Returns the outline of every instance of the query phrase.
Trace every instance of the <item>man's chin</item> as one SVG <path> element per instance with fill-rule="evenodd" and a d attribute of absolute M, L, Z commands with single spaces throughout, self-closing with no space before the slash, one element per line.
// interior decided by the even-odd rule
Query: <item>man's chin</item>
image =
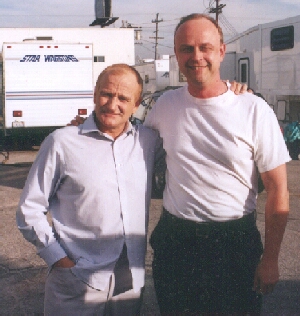
<path fill-rule="evenodd" d="M 113 118 L 106 118 L 100 121 L 100 125 L 106 126 L 113 127 L 116 125 L 117 125 L 117 121 Z"/>

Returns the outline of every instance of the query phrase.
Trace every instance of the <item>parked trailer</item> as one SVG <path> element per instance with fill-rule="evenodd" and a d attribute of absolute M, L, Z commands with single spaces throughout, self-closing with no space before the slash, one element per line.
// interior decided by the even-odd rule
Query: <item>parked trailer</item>
<path fill-rule="evenodd" d="M 179 69 L 178 63 L 175 55 L 171 55 L 169 59 L 170 70 L 169 71 L 169 86 L 178 87 L 183 86 L 187 84 L 187 79 Z"/>
<path fill-rule="evenodd" d="M 92 76 L 93 48 L 92 44 L 69 44 L 45 42 L 35 42 L 25 43 L 5 43 L 3 46 L 3 73 L 4 83 L 3 90 L 4 104 L 3 123 L 5 135 L 9 135 L 14 128 L 48 128 L 64 126 L 68 120 L 78 114 L 86 116 L 93 110 L 93 81 Z"/>
<path fill-rule="evenodd" d="M 224 60 L 221 66 L 221 77 L 245 83 L 256 92 L 260 92 L 267 101 L 273 108 L 281 125 L 294 121 L 300 121 L 300 16 L 289 18 L 256 26 L 233 38 L 226 42 L 227 46 L 227 52 Z"/>
<path fill-rule="evenodd" d="M 156 60 L 145 60 L 141 63 L 134 65 L 135 69 L 139 72 L 143 80 L 143 95 L 145 96 L 154 93 L 155 91 L 159 91 L 165 88 L 170 85 L 169 74 L 169 55 L 162 55 L 162 59 Z"/>
<path fill-rule="evenodd" d="M 133 29 L 97 28 L 68 28 L 64 29 L 42 28 L 0 28 L 0 50 L 2 48 L 0 64 L 1 97 L 0 112 L 0 150 L 10 135 L 15 138 L 25 137 L 27 142 L 37 136 L 37 143 L 41 140 L 51 131 L 59 127 L 65 126 L 75 115 L 88 116 L 93 109 L 93 93 L 97 78 L 100 72 L 109 65 L 116 63 L 125 63 L 134 66 L 134 33 Z"/>

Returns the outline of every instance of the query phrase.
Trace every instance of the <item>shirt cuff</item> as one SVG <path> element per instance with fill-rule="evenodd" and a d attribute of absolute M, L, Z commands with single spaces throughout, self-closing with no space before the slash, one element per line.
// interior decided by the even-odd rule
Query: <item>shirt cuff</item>
<path fill-rule="evenodd" d="M 63 249 L 58 242 L 55 242 L 53 243 L 39 252 L 39 256 L 44 260 L 49 267 L 51 267 L 54 263 L 63 258 L 67 256 L 66 252 Z"/>

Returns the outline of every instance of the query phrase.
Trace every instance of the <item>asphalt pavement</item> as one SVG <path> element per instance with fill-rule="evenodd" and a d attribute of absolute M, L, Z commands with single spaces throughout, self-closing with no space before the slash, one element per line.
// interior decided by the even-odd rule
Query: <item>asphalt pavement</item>
<path fill-rule="evenodd" d="M 15 224 L 15 213 L 20 194 L 24 184 L 28 171 L 37 152 L 12 152 L 6 164 L 0 164 L 0 213 L 1 217 L 0 226 L 0 316 L 29 315 L 43 315 L 44 284 L 47 273 L 47 269 L 44 263 L 35 253 L 34 247 L 23 239 Z M 299 207 L 300 203 L 300 161 L 290 161 L 288 165 L 288 182 L 290 193 L 290 214 L 287 227 L 282 246 L 280 258 L 280 269 L 281 277 L 273 293 L 265 296 L 262 315 L 300 315 L 300 212 Z M 154 316 L 159 315 L 151 274 L 152 249 L 148 246 L 146 262 L 146 287 L 143 304 L 142 315 Z M 150 214 L 149 232 L 151 232 L 159 218 L 162 205 L 160 200 L 152 200 Z M 259 194 L 258 203 L 258 212 L 257 225 L 264 236 L 264 205 L 266 198 L 266 192 Z"/>

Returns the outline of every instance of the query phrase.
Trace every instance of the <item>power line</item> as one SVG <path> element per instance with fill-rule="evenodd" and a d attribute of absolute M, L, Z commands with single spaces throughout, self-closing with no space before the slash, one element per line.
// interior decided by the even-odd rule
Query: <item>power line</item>
<path fill-rule="evenodd" d="M 232 26 L 223 13 L 219 15 L 219 19 L 222 25 L 230 34 L 232 36 L 234 36 L 238 34 L 238 33 L 234 27 Z"/>
<path fill-rule="evenodd" d="M 219 1 L 221 0 L 215 0 L 216 4 L 216 7 L 212 7 L 213 1 L 210 1 L 210 5 L 209 6 L 210 8 L 209 13 L 215 13 L 216 15 L 216 20 L 218 24 L 218 19 L 220 14 L 222 13 L 222 9 L 227 5 L 223 4 L 219 4 Z"/>
<path fill-rule="evenodd" d="M 222 9 L 227 5 L 223 4 L 219 4 L 219 1 L 221 0 L 211 0 L 209 4 L 210 9 L 209 12 L 210 13 L 215 13 L 216 15 L 216 20 L 219 25 L 219 20 L 224 28 L 232 35 L 234 36 L 238 34 L 238 33 L 235 29 L 226 18 L 222 11 Z M 212 7 L 215 1 L 216 5 L 216 7 Z"/>
<path fill-rule="evenodd" d="M 159 44 L 158 42 L 158 46 L 169 48 L 173 49 L 173 46 L 163 45 L 165 44 Z M 142 42 L 147 42 L 145 43 L 153 44 L 153 42 L 145 40 L 146 39 L 142 39 Z"/>
<path fill-rule="evenodd" d="M 155 60 L 157 60 L 157 51 L 158 39 L 164 39 L 164 37 L 159 37 L 158 34 L 158 23 L 163 22 L 163 19 L 159 20 L 158 21 L 158 17 L 159 13 L 156 14 L 156 19 L 151 21 L 153 22 L 151 23 L 155 23 L 156 25 L 156 29 L 154 33 L 155 33 L 155 37 L 151 37 L 149 38 L 154 38 L 155 40 Z"/>

